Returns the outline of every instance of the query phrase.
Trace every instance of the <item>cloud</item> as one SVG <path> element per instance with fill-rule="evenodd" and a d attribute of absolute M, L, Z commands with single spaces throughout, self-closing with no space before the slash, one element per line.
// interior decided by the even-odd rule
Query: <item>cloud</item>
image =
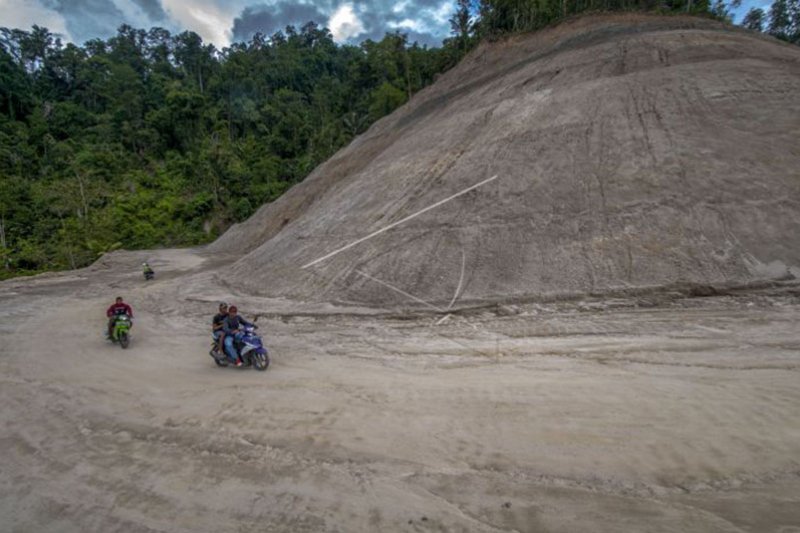
<path fill-rule="evenodd" d="M 81 43 L 94 38 L 106 38 L 115 34 L 118 27 L 123 24 L 144 28 L 165 23 L 167 18 L 159 0 L 33 0 L 34 4 L 38 1 L 44 11 L 36 22 L 40 25 L 47 25 L 53 17 L 58 17 L 55 21 L 63 21 L 63 25 L 72 40 Z M 19 7 L 15 5 L 15 11 Z"/>
<path fill-rule="evenodd" d="M 333 36 L 336 41 L 346 41 L 364 33 L 365 29 L 361 21 L 355 13 L 352 4 L 343 4 L 333 13 L 328 22 L 328 26 Z"/>
<path fill-rule="evenodd" d="M 257 31 L 268 35 L 290 24 L 299 26 L 311 20 L 330 29 L 334 39 L 340 42 L 356 43 L 366 39 L 381 40 L 386 32 L 400 31 L 408 35 L 409 41 L 434 46 L 441 45 L 442 40 L 449 35 L 449 17 L 455 9 L 455 0 L 315 0 L 311 3 L 293 3 L 286 0 L 278 0 L 273 3 L 262 3 L 245 7 L 235 20 L 232 29 L 233 39 L 237 41 L 248 41 Z"/>
<path fill-rule="evenodd" d="M 47 6 L 36 0 L 30 0 L 23 2 L 16 0 L 0 0 L 0 26 L 29 30 L 34 25 L 47 28 L 52 32 L 62 35 L 67 39 L 71 39 L 64 17 Z"/>
<path fill-rule="evenodd" d="M 365 32 L 358 37 L 359 41 L 365 39 L 380 40 L 388 31 L 400 31 L 407 34 L 409 42 L 416 42 L 433 46 L 440 46 L 443 39 L 449 35 L 449 24 L 448 19 L 451 12 L 455 10 L 455 0 L 363 0 L 356 5 L 357 12 L 365 28 Z M 448 15 L 442 20 L 441 13 L 446 11 Z"/>
<path fill-rule="evenodd" d="M 202 37 L 205 42 L 210 42 L 220 48 L 230 45 L 232 34 L 230 28 L 237 7 L 228 2 L 209 0 L 163 0 L 163 8 L 180 31 L 187 30 L 193 31 Z"/>
<path fill-rule="evenodd" d="M 409 35 L 409 40 L 438 46 L 449 33 L 448 18 L 455 9 L 455 0 L 0 0 L 0 25 L 25 28 L 37 23 L 79 44 L 93 38 L 107 38 L 114 35 L 121 24 L 146 29 L 157 25 L 174 32 L 192 30 L 219 48 L 229 45 L 231 41 L 248 41 L 257 31 L 269 35 L 290 25 L 301 26 L 310 21 L 329 28 L 338 42 L 357 43 L 366 39 L 380 40 L 386 32 L 400 31 Z"/>
<path fill-rule="evenodd" d="M 411 0 L 401 0 L 395 4 L 392 8 L 392 12 L 396 14 L 401 14 L 405 12 L 407 8 L 411 5 Z"/>
<path fill-rule="evenodd" d="M 81 43 L 96 37 L 105 38 L 114 34 L 117 27 L 126 21 L 123 14 L 111 0 L 43 0 L 44 5 L 63 17 L 65 21 L 67 29 L 73 40 Z"/>
<path fill-rule="evenodd" d="M 269 36 L 279 30 L 283 30 L 288 25 L 301 26 L 310 21 L 322 24 L 328 19 L 327 14 L 315 5 L 309 4 L 300 4 L 284 0 L 280 0 L 274 5 L 260 4 L 247 7 L 233 21 L 232 34 L 234 41 L 248 41 L 258 32 Z"/>
<path fill-rule="evenodd" d="M 448 24 L 450 16 L 454 10 L 450 1 L 446 0 L 440 3 L 435 9 L 429 9 L 428 12 L 433 19 L 440 25 Z"/>
<path fill-rule="evenodd" d="M 167 15 L 162 6 L 160 0 L 133 0 L 132 3 L 139 7 L 139 9 L 153 21 L 163 20 L 167 20 Z"/>

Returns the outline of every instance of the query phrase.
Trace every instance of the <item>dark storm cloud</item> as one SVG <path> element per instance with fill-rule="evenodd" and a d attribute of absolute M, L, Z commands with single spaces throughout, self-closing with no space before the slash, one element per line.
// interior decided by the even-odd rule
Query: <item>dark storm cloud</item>
<path fill-rule="evenodd" d="M 449 28 L 447 24 L 438 23 L 425 15 L 426 11 L 434 11 L 442 4 L 442 0 L 317 0 L 312 4 L 299 4 L 285 0 L 281 0 L 275 4 L 262 4 L 246 7 L 234 21 L 232 31 L 233 41 L 247 41 L 257 32 L 269 35 L 290 25 L 299 26 L 311 20 L 322 26 L 328 26 L 330 15 L 343 4 L 352 4 L 355 13 L 364 28 L 364 32 L 349 39 L 351 43 L 361 42 L 367 39 L 381 40 L 387 32 L 399 31 L 408 35 L 408 41 L 431 46 L 440 46 L 443 39 L 447 37 Z M 407 19 L 422 20 L 430 31 L 397 27 L 398 24 Z"/>
<path fill-rule="evenodd" d="M 409 43 L 416 42 L 430 46 L 440 46 L 447 35 L 446 30 L 425 32 L 407 28 L 398 27 L 395 25 L 406 19 L 417 20 L 422 19 L 430 25 L 431 21 L 420 15 L 424 9 L 435 9 L 441 4 L 441 0 L 417 0 L 404 3 L 406 8 L 397 11 L 393 9 L 396 3 L 375 1 L 367 2 L 367 9 L 358 15 L 366 31 L 355 39 L 360 42 L 367 39 L 378 40 L 382 39 L 387 32 L 399 31 L 407 35 Z"/>
<path fill-rule="evenodd" d="M 265 35 L 271 35 L 277 31 L 282 30 L 288 25 L 299 27 L 310 21 L 317 22 L 321 27 L 326 24 L 328 16 L 315 5 L 293 3 L 286 1 L 281 1 L 274 5 L 258 5 L 246 7 L 234 21 L 232 31 L 234 41 L 247 41 L 259 32 Z"/>
<path fill-rule="evenodd" d="M 137 5 L 147 17 L 153 21 L 162 21 L 168 19 L 160 0 L 133 0 L 133 3 Z"/>
<path fill-rule="evenodd" d="M 64 19 L 68 32 L 75 42 L 81 43 L 94 38 L 106 38 L 114 34 L 120 25 L 125 24 L 145 28 L 162 23 L 168 18 L 159 0 L 133 0 L 133 4 L 137 6 L 141 12 L 140 16 L 127 16 L 110 0 L 44 0 L 43 5 L 60 14 Z"/>
<path fill-rule="evenodd" d="M 107 0 L 51 0 L 43 3 L 64 17 L 67 30 L 75 41 L 81 43 L 87 40 L 98 37 L 107 37 L 113 33 L 124 17 L 121 11 L 111 2 Z"/>
<path fill-rule="evenodd" d="M 358 20 L 340 18 L 340 31 L 337 38 L 348 38 L 347 42 L 354 44 L 368 39 L 379 40 L 388 32 L 399 31 L 407 34 L 410 41 L 437 47 L 449 33 L 449 26 L 444 15 L 443 0 L 298 0 L 224 0 L 183 0 L 181 4 L 164 0 L 37 0 L 43 7 L 60 15 L 71 40 L 78 43 L 94 38 L 107 38 L 113 35 L 121 24 L 128 24 L 136 28 L 164 27 L 172 31 L 193 30 L 221 46 L 225 46 L 229 37 L 236 41 L 248 41 L 257 31 L 269 35 L 290 25 L 298 27 L 312 20 L 321 26 L 329 26 L 332 15 L 344 5 L 350 6 L 352 13 Z M 456 0 L 449 0 L 454 11 Z M 353 34 L 356 28 L 364 29 L 359 33 Z"/>
<path fill-rule="evenodd" d="M 443 25 L 432 19 L 429 12 L 436 11 L 442 4 L 442 0 L 368 0 L 353 3 L 358 9 L 358 15 L 365 29 L 365 33 L 357 36 L 356 41 L 362 41 L 366 39 L 381 40 L 387 32 L 399 31 L 407 35 L 410 43 L 416 42 L 433 46 L 440 46 L 443 39 L 448 36 L 449 24 Z M 397 27 L 398 23 L 408 19 L 423 23 L 426 28 L 409 28 Z M 455 1 L 453 1 L 453 10 L 455 10 Z"/>

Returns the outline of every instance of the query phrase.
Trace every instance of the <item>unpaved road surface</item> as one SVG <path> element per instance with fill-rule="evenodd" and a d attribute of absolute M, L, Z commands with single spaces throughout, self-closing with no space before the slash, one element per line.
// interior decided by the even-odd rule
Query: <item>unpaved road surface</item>
<path fill-rule="evenodd" d="M 146 284 L 136 269 L 142 254 L 123 253 L 84 271 L 0 283 L 0 429 L 0 530 L 17 532 L 288 531 L 765 532 L 800 532 L 800 294 L 796 286 L 705 298 L 665 298 L 503 306 L 442 315 L 339 308 L 244 297 L 213 281 L 214 261 L 192 250 L 147 253 L 159 277 Z M 218 299 L 234 300 L 249 315 L 257 314 L 274 362 L 267 372 L 216 368 L 207 354 L 208 324 Z M 138 314 L 131 346 L 126 352 L 103 341 L 104 310 L 118 293 L 126 297 Z"/>

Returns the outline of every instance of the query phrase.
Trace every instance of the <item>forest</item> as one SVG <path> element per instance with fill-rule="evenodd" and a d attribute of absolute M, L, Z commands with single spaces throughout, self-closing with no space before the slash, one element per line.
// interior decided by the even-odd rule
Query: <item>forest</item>
<path fill-rule="evenodd" d="M 66 43 L 45 28 L 35 26 L 29 30 L 0 28 L 0 277 L 85 266 L 110 250 L 199 245 L 213 240 L 231 224 L 249 217 L 262 203 L 273 201 L 370 125 L 399 106 L 456 63 L 483 39 L 497 39 L 509 33 L 535 30 L 582 12 L 628 10 L 697 14 L 731 21 L 730 6 L 721 0 L 654 1 L 645 0 L 458 0 L 450 21 L 453 33 L 438 47 L 421 46 L 400 32 L 388 33 L 379 41 L 367 40 L 357 45 L 335 43 L 329 30 L 311 22 L 270 35 L 256 34 L 251 40 L 219 50 L 190 31 L 174 35 L 162 28 L 138 29 L 123 24 L 112 38 L 91 40 L 83 44 Z M 755 8 L 745 15 L 741 25 L 800 45 L 800 0 L 776 0 L 768 12 Z"/>

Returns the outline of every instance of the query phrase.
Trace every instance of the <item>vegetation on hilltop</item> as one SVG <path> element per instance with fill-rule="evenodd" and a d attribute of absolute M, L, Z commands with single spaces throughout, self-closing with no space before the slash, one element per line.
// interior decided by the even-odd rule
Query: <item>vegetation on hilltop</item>
<path fill-rule="evenodd" d="M 800 0 L 774 0 L 768 11 L 757 7 L 751 8 L 742 19 L 741 25 L 751 30 L 766 33 L 781 40 L 800 45 Z"/>
<path fill-rule="evenodd" d="M 451 48 L 432 49 L 409 43 L 402 33 L 387 34 L 380 42 L 366 41 L 359 46 L 335 45 L 329 31 L 310 23 L 297 30 L 291 27 L 268 38 L 260 35 L 220 51 L 190 31 L 175 36 L 160 27 L 146 31 L 124 26 L 110 39 L 63 45 L 57 36 L 38 26 L 29 32 L 3 29 L 0 50 L 0 256 L 5 274 L 84 266 L 109 249 L 190 245 L 210 241 L 231 223 L 245 219 L 262 203 L 273 200 L 379 118 L 395 109 L 459 58 Z"/>

